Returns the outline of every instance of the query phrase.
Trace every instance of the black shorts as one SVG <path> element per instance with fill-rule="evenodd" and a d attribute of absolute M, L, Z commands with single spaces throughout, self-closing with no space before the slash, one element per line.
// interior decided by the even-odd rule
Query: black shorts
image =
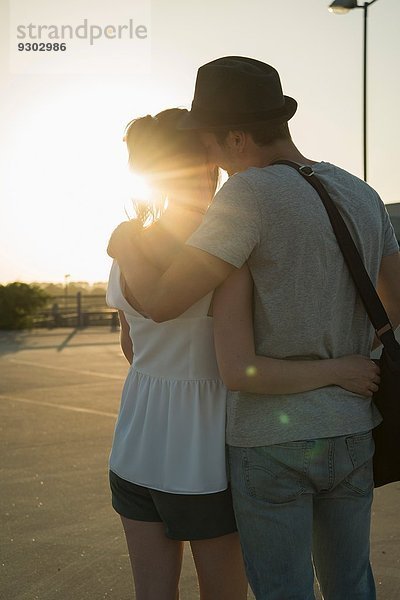
<path fill-rule="evenodd" d="M 116 512 L 128 519 L 149 522 L 160 522 L 164 524 L 166 536 L 172 539 L 186 541 L 216 538 L 237 531 L 230 489 L 217 493 L 197 495 L 188 495 L 176 494 L 160 491 L 137 485 L 127 481 L 110 471 L 110 485 L 112 493 L 112 505 Z"/>

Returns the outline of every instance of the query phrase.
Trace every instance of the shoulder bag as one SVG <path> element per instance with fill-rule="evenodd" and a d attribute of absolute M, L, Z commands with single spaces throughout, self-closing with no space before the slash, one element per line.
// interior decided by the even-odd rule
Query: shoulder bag
<path fill-rule="evenodd" d="M 372 397 L 384 420 L 373 430 L 375 446 L 375 452 L 373 461 L 374 477 L 374 483 L 376 487 L 400 480 L 400 345 L 396 340 L 395 335 L 387 314 L 368 274 L 352 237 L 338 209 L 322 183 L 315 174 L 311 166 L 302 166 L 290 161 L 282 160 L 272 164 L 284 164 L 297 170 L 315 189 L 319 195 L 327 212 L 342 253 L 377 336 L 383 345 L 382 352 L 379 361 L 381 382 L 378 390 Z"/>

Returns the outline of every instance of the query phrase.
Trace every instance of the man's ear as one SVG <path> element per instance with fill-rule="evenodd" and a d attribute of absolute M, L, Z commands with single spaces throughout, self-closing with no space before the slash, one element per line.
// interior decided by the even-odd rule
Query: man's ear
<path fill-rule="evenodd" d="M 234 130 L 229 132 L 228 141 L 231 149 L 238 153 L 242 153 L 245 149 L 247 144 L 247 134 L 240 130 Z"/>

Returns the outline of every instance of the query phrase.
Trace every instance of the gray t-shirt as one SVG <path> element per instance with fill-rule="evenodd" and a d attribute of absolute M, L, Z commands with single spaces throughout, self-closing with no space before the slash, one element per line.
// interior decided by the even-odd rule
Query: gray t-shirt
<path fill-rule="evenodd" d="M 369 355 L 373 338 L 373 330 L 345 264 L 325 209 L 318 195 L 308 182 L 288 166 L 276 165 L 262 168 L 252 168 L 232 176 L 218 193 L 202 224 L 190 238 L 188 244 L 208 252 L 239 268 L 247 261 L 254 281 L 254 329 L 257 354 L 289 360 L 334 358 L 351 354 Z M 229 445 L 246 447 L 267 445 L 289 441 L 345 435 L 369 430 L 379 423 L 380 415 L 370 400 L 334 385 L 309 392 L 286 395 L 263 395 L 243 393 L 231 393 L 228 402 L 227 439 Z M 361 180 L 334 165 L 322 161 L 313 167 L 338 207 L 348 226 L 372 280 L 376 283 L 382 257 L 398 252 L 398 245 L 384 205 L 376 192 Z"/>

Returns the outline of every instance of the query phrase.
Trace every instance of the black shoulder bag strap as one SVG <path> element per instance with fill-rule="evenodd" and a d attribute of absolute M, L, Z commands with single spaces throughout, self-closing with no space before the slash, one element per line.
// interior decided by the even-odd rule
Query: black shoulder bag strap
<path fill-rule="evenodd" d="M 326 209 L 340 248 L 355 284 L 377 336 L 383 345 L 390 360 L 397 363 L 400 359 L 400 346 L 396 340 L 393 329 L 387 314 L 371 280 L 366 270 L 360 255 L 342 216 L 320 180 L 316 176 L 311 166 L 302 166 L 294 162 L 285 160 L 280 160 L 273 163 L 275 165 L 282 164 L 294 168 L 306 180 L 313 186 L 319 195 Z"/>

